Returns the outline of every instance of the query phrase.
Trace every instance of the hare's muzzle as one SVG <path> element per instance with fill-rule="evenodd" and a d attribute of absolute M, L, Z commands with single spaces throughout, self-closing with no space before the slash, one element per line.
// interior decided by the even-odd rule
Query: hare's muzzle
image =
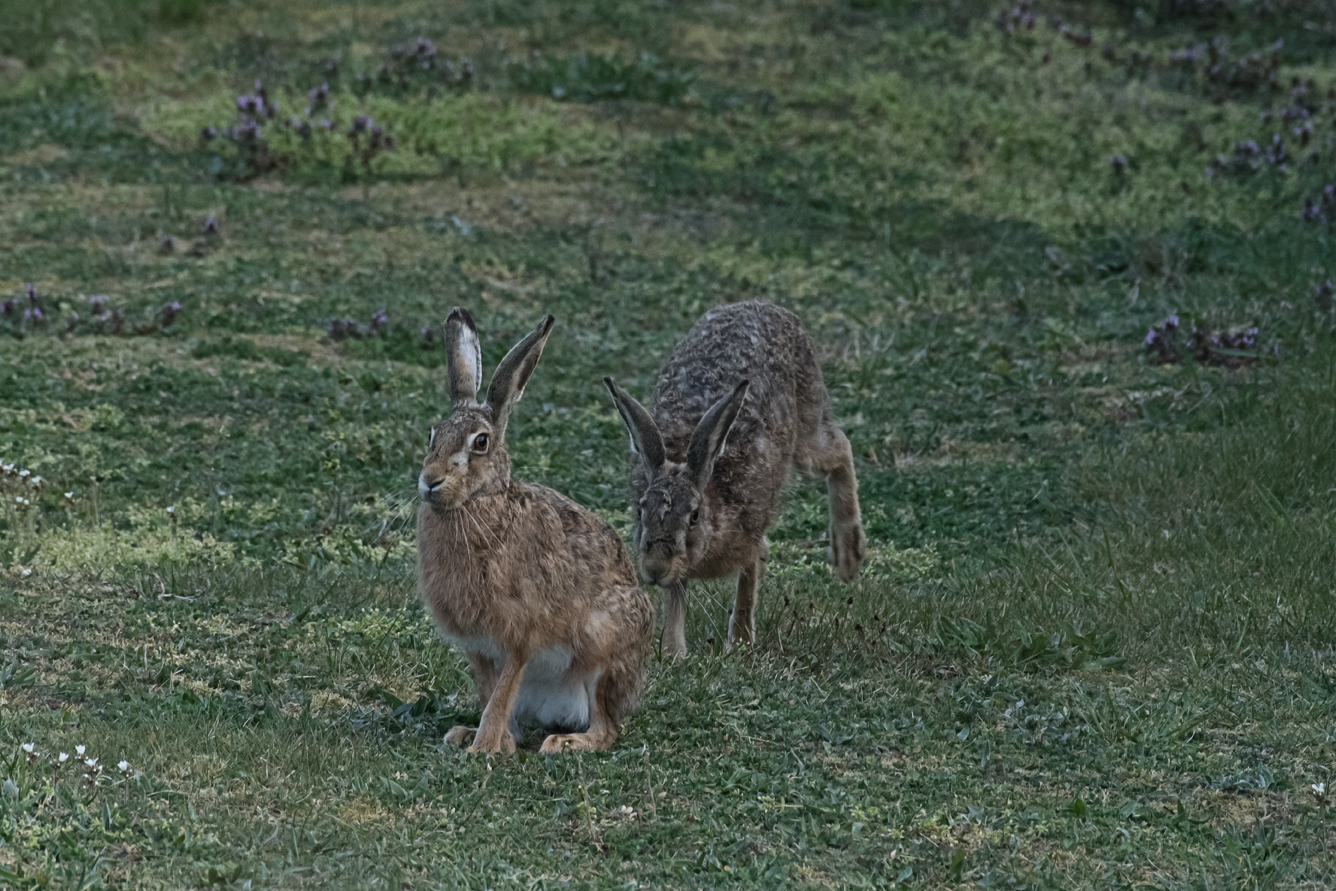
<path fill-rule="evenodd" d="M 418 492 L 423 501 L 431 503 L 438 503 L 444 494 L 442 487 L 446 477 L 429 476 L 425 471 L 419 475 L 418 486 Z"/>
<path fill-rule="evenodd" d="M 667 542 L 651 542 L 640 552 L 640 568 L 642 577 L 648 584 L 661 585 L 670 584 L 678 580 L 675 571 L 676 562 L 672 545 Z"/>

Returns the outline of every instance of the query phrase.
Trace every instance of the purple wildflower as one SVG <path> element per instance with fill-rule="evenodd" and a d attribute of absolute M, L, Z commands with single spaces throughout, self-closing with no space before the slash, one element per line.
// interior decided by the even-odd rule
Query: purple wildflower
<path fill-rule="evenodd" d="M 270 98 L 260 79 L 256 79 L 255 84 L 255 99 L 259 113 L 262 113 L 267 118 L 271 120 L 276 116 L 278 109 L 278 103 Z"/>
<path fill-rule="evenodd" d="M 206 235 L 217 235 L 219 230 L 218 223 L 215 216 L 211 215 L 205 219 L 203 230 Z"/>
<path fill-rule="evenodd" d="M 1301 220 L 1305 222 L 1322 222 L 1331 230 L 1336 223 L 1336 184 L 1328 184 L 1317 199 L 1305 196 L 1303 209 L 1301 213 Z"/>
<path fill-rule="evenodd" d="M 233 127 L 230 132 L 231 137 L 239 143 L 258 141 L 261 135 L 262 129 L 257 121 L 252 118 L 246 118 L 240 123 Z"/>
<path fill-rule="evenodd" d="M 1177 331 L 1180 326 L 1180 320 L 1176 314 L 1171 314 L 1149 329 L 1143 343 L 1148 352 L 1153 353 L 1161 364 L 1172 364 L 1181 360 L 1181 353 L 1177 338 Z"/>
<path fill-rule="evenodd" d="M 309 107 L 307 111 L 308 115 L 315 111 L 322 110 L 328 106 L 329 86 L 327 82 L 322 82 L 320 86 L 312 89 L 308 93 Z"/>
<path fill-rule="evenodd" d="M 181 304 L 177 301 L 173 301 L 163 306 L 161 310 L 162 323 L 163 327 L 170 326 L 176 319 L 182 310 Z"/>
<path fill-rule="evenodd" d="M 95 315 L 104 312 L 108 298 L 104 295 L 91 295 L 88 299 L 90 313 Z"/>

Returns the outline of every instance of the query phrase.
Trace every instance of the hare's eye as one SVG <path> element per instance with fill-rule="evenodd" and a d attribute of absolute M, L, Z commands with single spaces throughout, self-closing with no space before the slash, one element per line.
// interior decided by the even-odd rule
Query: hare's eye
<path fill-rule="evenodd" d="M 473 450 L 480 453 L 486 451 L 488 446 L 488 435 L 485 433 L 479 433 L 474 439 L 473 446 Z"/>
<path fill-rule="evenodd" d="M 690 526 L 694 526 L 697 524 L 699 517 L 699 513 L 698 509 L 692 512 L 689 519 Z"/>

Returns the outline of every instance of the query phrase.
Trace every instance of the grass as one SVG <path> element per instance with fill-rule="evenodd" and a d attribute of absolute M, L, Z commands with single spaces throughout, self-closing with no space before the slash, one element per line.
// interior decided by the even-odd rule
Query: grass
<path fill-rule="evenodd" d="M 1327 888 L 1335 881 L 1330 794 L 1336 767 L 1336 408 L 1334 319 L 1317 286 L 1334 275 L 1331 229 L 1299 214 L 1336 176 L 1336 8 L 1330 3 L 1044 3 L 1032 29 L 1002 6 L 863 0 L 812 5 L 587 3 L 18 3 L 1 6 L 0 169 L 0 333 L 0 612 L 0 883 L 10 887 L 522 887 Z M 464 663 L 438 640 L 414 593 L 413 484 L 429 425 L 447 410 L 438 325 L 456 302 L 480 320 L 488 367 L 545 311 L 559 322 L 512 429 L 516 474 L 563 490 L 627 532 L 625 433 L 599 382 L 608 373 L 643 393 L 676 340 L 708 306 L 754 296 L 790 306 L 811 330 L 857 461 L 871 552 L 861 579 L 843 587 L 826 566 L 822 486 L 796 481 L 775 531 L 753 650 L 724 656 L 728 585 L 693 586 L 687 663 L 653 663 L 645 701 L 610 754 L 539 758 L 533 733 L 517 758 L 490 762 L 441 748 L 444 730 L 479 716 Z M 1148 328 L 1171 313 L 1209 333 L 1258 328 L 1256 353 L 1160 366 L 1141 344 Z M 263 139 L 198 131 L 247 123 L 234 103 L 259 77 L 282 114 L 256 117 Z M 1238 75 L 1240 58 L 1266 59 L 1284 39 L 1275 85 Z M 393 140 L 369 152 L 346 135 L 362 114 Z M 406 66 L 390 47 L 430 37 L 434 66 Z M 1169 56 L 1215 39 L 1219 69 Z M 322 81 L 331 104 L 305 110 Z"/>

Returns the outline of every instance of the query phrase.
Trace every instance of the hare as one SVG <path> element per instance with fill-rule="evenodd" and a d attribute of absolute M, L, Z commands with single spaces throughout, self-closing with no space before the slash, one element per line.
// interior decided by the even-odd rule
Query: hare
<path fill-rule="evenodd" d="M 420 591 L 442 634 L 467 657 L 483 710 L 479 728 L 453 727 L 445 736 L 446 743 L 463 746 L 474 735 L 470 752 L 512 753 L 519 739 L 519 720 L 532 720 L 550 731 L 539 751 L 549 753 L 570 749 L 605 750 L 616 740 L 619 722 L 638 705 L 653 638 L 654 609 L 616 532 L 595 515 L 549 487 L 513 481 L 505 439 L 508 416 L 535 367 L 555 320 L 550 316 L 511 349 L 496 369 L 483 404 L 476 401 L 482 373 L 479 337 L 469 312 L 455 307 L 445 323 L 451 414 L 431 428 L 428 451 L 418 483 L 422 504 L 418 517 Z"/>
<path fill-rule="evenodd" d="M 768 548 L 765 534 L 780 512 L 783 490 L 791 467 L 826 478 L 830 508 L 829 538 L 835 568 L 846 583 L 857 575 L 865 547 L 850 443 L 832 418 L 830 401 L 810 339 L 793 313 L 768 303 L 751 301 L 718 307 L 706 313 L 680 342 L 658 375 L 649 412 L 609 377 L 604 380 L 629 431 L 631 443 L 631 508 L 642 579 L 664 588 L 663 654 L 672 658 L 685 655 L 685 590 L 687 580 L 716 578 L 738 573 L 737 594 L 729 625 L 729 645 L 753 641 L 755 596 Z"/>

